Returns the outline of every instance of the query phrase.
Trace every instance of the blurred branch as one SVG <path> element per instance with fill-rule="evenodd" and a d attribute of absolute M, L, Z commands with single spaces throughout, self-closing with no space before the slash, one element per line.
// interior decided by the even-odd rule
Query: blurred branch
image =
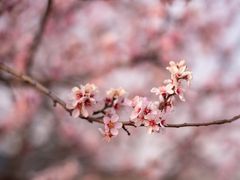
<path fill-rule="evenodd" d="M 5 0 L 6 1 L 3 0 L 1 1 L 0 2 L 0 15 L 1 15 L 5 12 L 7 11 L 8 12 L 12 10 L 19 2 L 18 0 L 13 1 Z"/>
<path fill-rule="evenodd" d="M 159 67 L 163 67 L 163 66 L 160 60 L 159 61 L 159 56 L 157 52 L 155 51 L 149 51 L 149 52 L 137 55 L 134 57 L 132 59 L 129 64 L 131 66 L 135 66 L 139 64 L 147 62 L 157 66 Z"/>
<path fill-rule="evenodd" d="M 34 87 L 41 92 L 49 97 L 54 103 L 54 105 L 60 104 L 58 105 L 62 106 L 67 112 L 69 112 L 71 116 L 71 110 L 70 110 L 66 107 L 66 103 L 60 98 L 52 92 L 46 87 L 40 83 L 29 76 L 16 72 L 15 70 L 7 66 L 2 63 L 0 63 L 0 70 L 4 72 L 6 72 L 14 76 L 24 82 L 29 84 Z M 164 124 L 165 127 L 170 128 L 192 127 L 210 126 L 213 125 L 220 125 L 230 123 L 240 119 L 240 114 L 229 119 L 218 120 L 200 123 L 190 123 L 170 124 Z M 84 119 L 92 123 L 94 122 L 103 124 L 102 117 L 102 116 L 98 117 L 86 117 L 88 118 L 80 117 L 80 118 Z M 129 134 L 128 129 L 127 131 L 126 126 L 131 126 L 135 127 L 134 123 L 130 121 L 126 121 L 128 122 L 123 122 L 123 129 Z M 99 113 L 101 112 L 100 110 Z"/>
<path fill-rule="evenodd" d="M 31 48 L 30 46 L 29 54 L 26 60 L 26 71 L 29 75 L 29 73 L 33 64 L 33 59 L 39 45 L 40 45 L 44 31 L 45 28 L 47 23 L 47 20 L 49 16 L 52 6 L 52 0 L 47 0 L 47 3 L 46 8 L 40 21 L 39 27 L 34 37 L 32 44 Z"/>

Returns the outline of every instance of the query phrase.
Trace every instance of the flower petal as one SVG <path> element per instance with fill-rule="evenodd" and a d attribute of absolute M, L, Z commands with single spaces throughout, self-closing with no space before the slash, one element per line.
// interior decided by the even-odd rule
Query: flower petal
<path fill-rule="evenodd" d="M 136 119 L 139 113 L 138 113 L 135 111 L 133 111 L 130 116 L 131 121 L 132 120 Z"/>
<path fill-rule="evenodd" d="M 116 124 L 115 122 L 115 128 L 120 129 L 122 127 L 122 123 L 121 122 L 117 122 Z"/>
<path fill-rule="evenodd" d="M 181 60 L 178 64 L 180 66 L 186 65 L 185 64 L 185 60 Z"/>
<path fill-rule="evenodd" d="M 148 134 L 152 134 L 152 130 L 153 130 L 151 126 L 148 128 Z"/>
<path fill-rule="evenodd" d="M 104 124 L 108 124 L 110 122 L 110 118 L 108 116 L 104 116 L 103 120 Z"/>
<path fill-rule="evenodd" d="M 153 87 L 155 88 L 152 88 L 150 92 L 152 93 L 156 93 L 154 94 L 158 95 L 160 94 L 160 92 L 159 88 Z"/>
<path fill-rule="evenodd" d="M 118 136 L 118 130 L 116 128 L 112 128 L 110 131 L 112 135 L 116 136 L 117 134 Z"/>
<path fill-rule="evenodd" d="M 74 105 L 73 107 L 72 103 L 67 103 L 66 106 L 67 109 L 74 109 Z"/>
<path fill-rule="evenodd" d="M 113 114 L 111 118 L 112 123 L 113 122 L 117 122 L 119 118 L 120 117 L 116 114 Z"/>
<path fill-rule="evenodd" d="M 80 115 L 80 110 L 78 109 L 74 109 L 72 113 L 72 115 L 74 118 L 78 118 Z"/>
<path fill-rule="evenodd" d="M 75 100 L 72 102 L 72 106 L 75 107 L 76 107 L 79 102 L 80 101 Z"/>
<path fill-rule="evenodd" d="M 72 90 L 73 93 L 75 93 L 81 90 L 77 87 L 73 87 Z"/>
<path fill-rule="evenodd" d="M 81 114 L 85 117 L 88 117 L 89 115 L 89 114 L 85 107 L 83 106 L 81 110 Z"/>
<path fill-rule="evenodd" d="M 159 131 L 160 129 L 161 128 L 157 125 L 153 127 L 154 132 L 155 131 Z"/>

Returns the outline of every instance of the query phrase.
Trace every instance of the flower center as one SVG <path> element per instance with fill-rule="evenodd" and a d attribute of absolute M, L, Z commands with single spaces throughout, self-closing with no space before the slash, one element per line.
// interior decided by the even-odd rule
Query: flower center
<path fill-rule="evenodd" d="M 115 126 L 113 122 L 110 121 L 107 126 L 109 127 L 109 129 L 115 128 L 113 127 Z"/>
<path fill-rule="evenodd" d="M 119 109 L 119 104 L 117 102 L 114 106 L 114 109 Z"/>
<path fill-rule="evenodd" d="M 144 109 L 144 114 L 146 115 L 151 112 L 151 109 L 147 108 Z"/>
<path fill-rule="evenodd" d="M 79 109 L 83 108 L 82 107 L 82 104 L 80 103 L 78 103 L 76 107 Z"/>
<path fill-rule="evenodd" d="M 87 106 L 91 106 L 91 101 L 88 99 L 85 100 L 85 105 Z"/>
<path fill-rule="evenodd" d="M 77 93 L 76 95 L 76 99 L 78 99 L 82 98 L 83 94 L 82 96 L 82 93 Z"/>
<path fill-rule="evenodd" d="M 178 93 L 176 94 L 181 94 L 181 89 L 179 88 L 177 88 L 176 92 Z"/>
<path fill-rule="evenodd" d="M 155 126 L 156 124 L 155 120 L 150 120 L 149 123 L 150 126 Z"/>

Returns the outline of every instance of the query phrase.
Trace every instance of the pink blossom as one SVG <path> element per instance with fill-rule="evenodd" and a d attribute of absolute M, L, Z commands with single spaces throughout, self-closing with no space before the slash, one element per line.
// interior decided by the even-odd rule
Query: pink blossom
<path fill-rule="evenodd" d="M 155 101 L 157 102 L 148 101 L 146 97 L 138 97 L 138 96 L 133 99 L 133 109 L 134 107 L 132 114 L 131 112 L 130 120 L 134 122 L 136 126 L 138 126 L 145 125 L 146 121 L 146 118 L 149 114 L 154 113 L 152 114 L 157 114 L 159 110 L 158 111 L 159 103 L 159 102 Z"/>
<path fill-rule="evenodd" d="M 173 96 L 169 98 L 164 101 L 161 102 L 159 106 L 159 108 L 160 110 L 165 112 L 165 113 L 169 111 L 173 108 L 173 103 L 174 97 Z"/>
<path fill-rule="evenodd" d="M 148 133 L 151 134 L 153 132 L 159 132 L 161 127 L 162 128 L 165 126 L 163 125 L 164 121 L 161 117 L 162 115 L 160 111 L 155 111 L 155 113 L 151 113 L 146 116 L 147 121 L 145 122 L 145 126 L 148 127 Z"/>
<path fill-rule="evenodd" d="M 158 88 L 155 87 L 151 89 L 151 92 L 157 94 L 155 95 L 159 95 L 159 100 L 162 101 L 168 97 L 170 95 L 174 94 L 174 90 L 172 89 L 174 89 L 174 85 L 171 83 L 168 84 L 164 86 L 162 86 Z"/>
<path fill-rule="evenodd" d="M 174 84 L 177 83 L 178 80 L 183 79 L 187 81 L 188 83 L 189 84 L 192 79 L 192 73 L 191 71 L 187 71 L 187 67 L 184 60 L 183 60 L 178 63 L 174 63 L 176 62 L 170 61 L 169 64 L 170 66 L 166 68 L 171 74 L 171 79 L 173 80 Z"/>
<path fill-rule="evenodd" d="M 178 95 L 181 101 L 185 101 L 183 94 L 184 90 L 181 86 L 182 84 L 181 80 L 186 80 L 188 83 L 189 85 L 191 78 L 192 80 L 192 72 L 188 71 L 184 60 L 180 61 L 181 62 L 176 63 L 172 61 L 171 60 L 169 64 L 170 66 L 166 68 L 168 69 L 171 74 L 171 79 L 165 80 L 164 82 L 165 86 L 162 86 L 158 88 L 153 88 L 152 87 L 151 92 L 157 94 L 155 95 L 159 95 L 159 98 L 160 102 L 164 101 L 166 101 L 160 104 L 164 105 L 168 105 L 165 103 L 169 102 L 168 103 L 172 104 L 172 96 L 170 99 L 170 96 L 175 94 Z M 165 111 L 167 106 L 165 107 L 163 107 Z"/>
<path fill-rule="evenodd" d="M 105 132 L 106 132 L 111 135 L 113 136 L 117 136 L 118 134 L 118 130 L 122 128 L 122 124 L 123 123 L 119 122 L 119 116 L 116 114 L 110 114 L 112 115 L 108 115 L 104 116 L 103 120 L 104 124 Z"/>
<path fill-rule="evenodd" d="M 132 107 L 134 108 L 130 116 L 130 120 L 134 122 L 136 126 L 140 126 L 140 125 L 144 124 L 145 121 L 144 116 L 144 111 L 145 113 L 145 114 L 150 111 L 147 107 L 148 103 L 149 103 L 146 97 L 142 97 L 136 96 L 132 101 Z"/>
<path fill-rule="evenodd" d="M 175 91 L 175 92 L 178 96 L 181 101 L 185 101 L 185 99 L 183 95 L 183 93 L 185 90 L 179 86 L 178 86 Z"/>
<path fill-rule="evenodd" d="M 92 115 L 95 109 L 95 106 L 97 103 L 96 99 L 95 99 L 97 87 L 93 84 L 86 84 L 85 86 L 81 85 L 81 87 L 74 87 L 72 90 L 71 98 L 70 103 L 67 104 L 67 108 L 73 110 L 72 113 L 73 117 L 76 118 L 80 116 L 81 114 L 83 117 L 87 117 Z"/>
<path fill-rule="evenodd" d="M 119 88 L 115 89 L 111 88 L 111 89 L 107 91 L 107 96 L 105 102 L 107 105 L 111 105 L 117 110 L 122 106 L 124 105 L 126 96 L 126 92 L 123 88 Z"/>
<path fill-rule="evenodd" d="M 107 98 L 112 99 L 116 98 L 115 99 L 122 97 L 124 97 L 126 95 L 126 91 L 122 88 L 119 88 L 115 89 L 111 88 L 111 89 L 107 91 Z"/>

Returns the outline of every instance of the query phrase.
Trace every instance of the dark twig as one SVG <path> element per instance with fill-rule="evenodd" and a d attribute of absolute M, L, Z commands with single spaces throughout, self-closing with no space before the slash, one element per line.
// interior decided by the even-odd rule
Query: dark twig
<path fill-rule="evenodd" d="M 122 127 L 125 132 L 126 130 L 126 132 L 130 137 L 131 134 L 128 129 L 127 129 L 125 125 L 122 126 Z"/>

